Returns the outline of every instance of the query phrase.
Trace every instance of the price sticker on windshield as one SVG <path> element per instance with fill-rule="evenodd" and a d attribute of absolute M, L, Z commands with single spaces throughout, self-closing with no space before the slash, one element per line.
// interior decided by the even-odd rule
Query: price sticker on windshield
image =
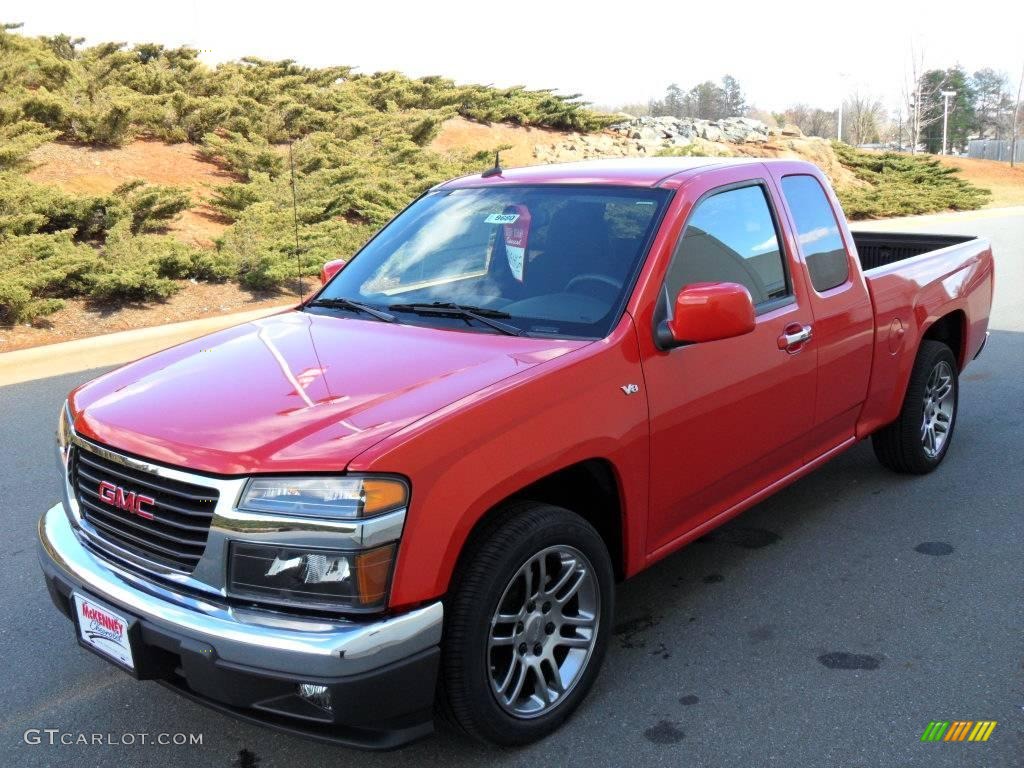
<path fill-rule="evenodd" d="M 514 205 L 507 208 L 500 216 L 506 217 L 503 228 L 504 234 L 506 254 L 510 270 L 514 279 L 521 283 L 524 279 L 525 265 L 525 255 L 528 243 L 531 219 L 528 209 L 523 205 Z"/>
<path fill-rule="evenodd" d="M 492 213 L 486 217 L 485 222 L 492 224 L 511 224 L 516 222 L 519 217 L 519 213 Z"/>

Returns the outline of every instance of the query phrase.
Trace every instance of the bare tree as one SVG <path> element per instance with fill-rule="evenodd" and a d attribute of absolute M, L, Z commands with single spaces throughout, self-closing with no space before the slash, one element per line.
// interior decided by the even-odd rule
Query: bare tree
<path fill-rule="evenodd" d="M 1009 128 L 1008 118 L 1013 108 L 1013 101 L 1010 91 L 1009 80 L 1006 74 L 990 68 L 983 68 L 974 72 L 970 79 L 975 94 L 974 105 L 975 118 L 972 127 L 979 137 L 1001 139 L 1005 129 Z"/>
<path fill-rule="evenodd" d="M 942 118 L 941 109 L 936 110 L 936 104 L 939 103 L 938 94 L 942 89 L 943 82 L 926 81 L 924 64 L 925 58 L 923 50 L 916 49 L 912 39 L 910 45 L 910 82 L 905 84 L 904 89 L 905 99 L 908 105 L 910 127 L 911 153 L 916 154 L 926 128 Z"/>
<path fill-rule="evenodd" d="M 775 115 L 779 123 L 796 125 L 806 136 L 816 136 L 829 139 L 835 135 L 836 119 L 836 114 L 834 110 L 827 110 L 816 108 L 800 103 L 791 106 L 781 113 Z"/>
<path fill-rule="evenodd" d="M 847 117 L 846 130 L 850 143 L 856 146 L 861 144 L 874 142 L 880 140 L 886 118 L 884 107 L 881 99 L 870 95 L 863 95 L 857 90 L 846 101 L 844 105 L 844 113 Z"/>

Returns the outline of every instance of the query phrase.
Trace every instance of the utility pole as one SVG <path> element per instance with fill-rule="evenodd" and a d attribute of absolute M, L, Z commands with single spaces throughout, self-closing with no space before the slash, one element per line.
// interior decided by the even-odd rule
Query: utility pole
<path fill-rule="evenodd" d="M 940 92 L 944 99 L 943 124 L 942 155 L 947 155 L 947 134 L 948 116 L 949 98 L 955 96 L 957 92 L 953 91 L 944 90 Z"/>
<path fill-rule="evenodd" d="M 1024 68 L 1022 68 L 1021 78 L 1019 82 L 1018 89 L 1011 130 L 1010 159 L 1010 163 L 1011 169 L 1015 164 L 1015 154 L 1017 134 L 1017 128 L 1020 111 L 1022 86 L 1024 86 Z"/>

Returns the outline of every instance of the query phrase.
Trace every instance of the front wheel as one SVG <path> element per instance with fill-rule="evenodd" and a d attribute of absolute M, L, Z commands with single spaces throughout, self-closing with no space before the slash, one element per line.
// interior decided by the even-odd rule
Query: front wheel
<path fill-rule="evenodd" d="M 873 445 L 876 456 L 884 466 L 901 473 L 924 474 L 932 471 L 940 464 L 949 448 L 956 422 L 958 402 L 958 377 L 956 360 L 948 345 L 932 340 L 925 340 L 921 344 L 911 375 L 903 405 L 897 420 L 873 435 Z"/>
<path fill-rule="evenodd" d="M 607 646 L 613 608 L 613 570 L 609 554 L 598 532 L 583 518 L 567 510 L 541 503 L 521 502 L 503 509 L 502 521 L 483 534 L 462 564 L 446 609 L 446 625 L 442 659 L 443 687 L 447 712 L 462 729 L 478 739 L 506 746 L 528 744 L 554 731 L 583 700 L 596 677 Z"/>

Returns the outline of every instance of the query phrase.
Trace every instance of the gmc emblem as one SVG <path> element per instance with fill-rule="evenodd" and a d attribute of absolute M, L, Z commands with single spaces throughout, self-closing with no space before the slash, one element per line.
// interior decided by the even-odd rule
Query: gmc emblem
<path fill-rule="evenodd" d="M 103 480 L 98 487 L 98 493 L 100 500 L 107 504 L 118 508 L 148 520 L 153 520 L 154 516 L 152 512 L 144 508 L 144 505 L 155 506 L 155 500 L 151 497 L 132 491 L 127 493 L 123 488 Z"/>

